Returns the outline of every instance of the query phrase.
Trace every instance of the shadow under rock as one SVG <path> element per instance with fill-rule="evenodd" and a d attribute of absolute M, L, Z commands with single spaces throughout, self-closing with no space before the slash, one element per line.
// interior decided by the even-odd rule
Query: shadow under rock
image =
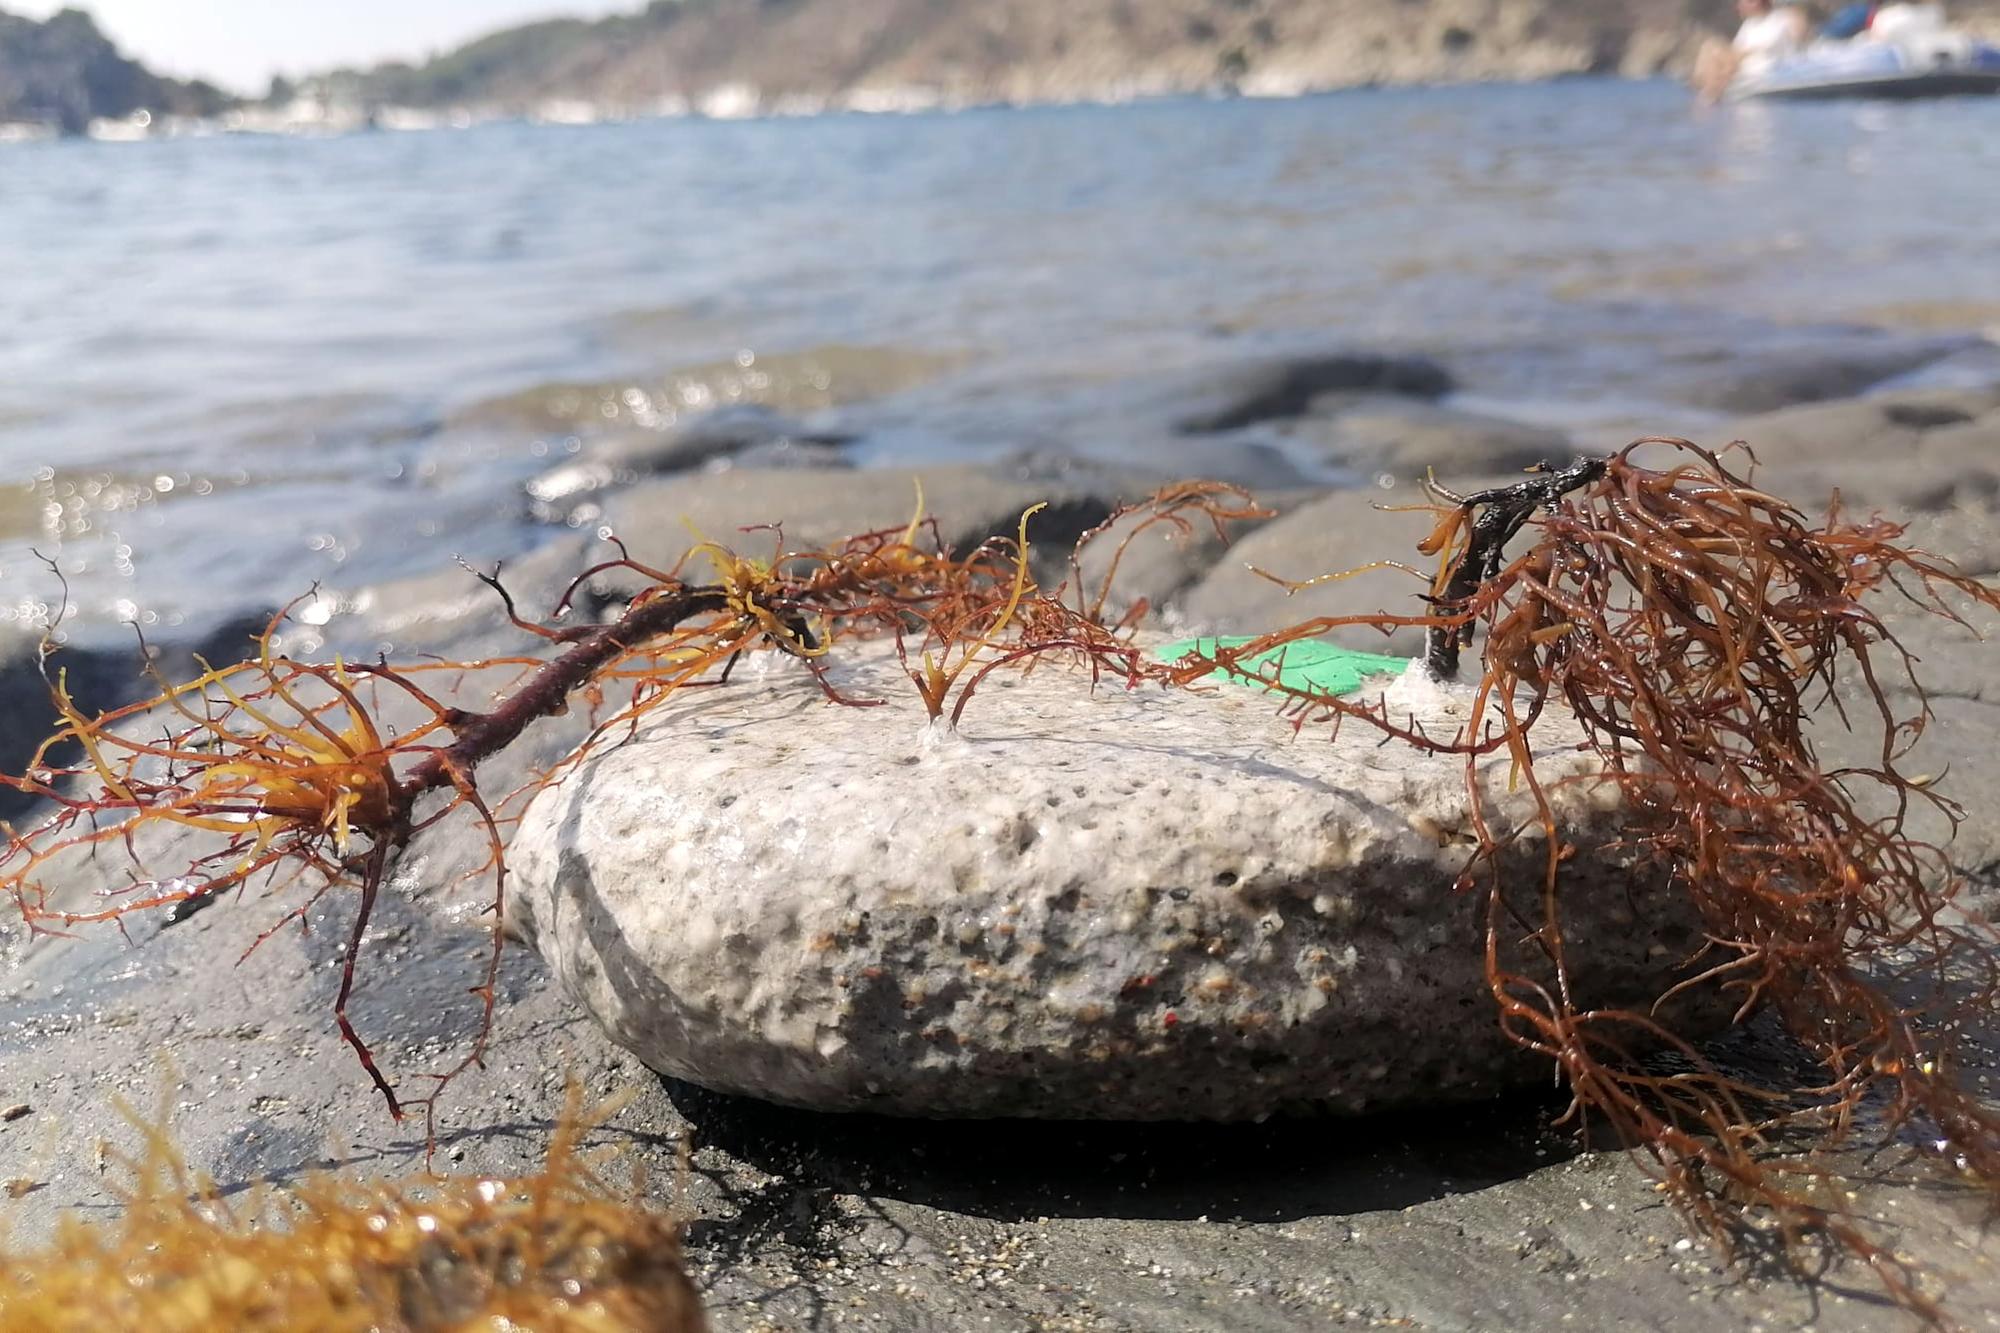
<path fill-rule="evenodd" d="M 697 1147 L 714 1147 L 789 1183 L 785 1197 L 848 1194 L 887 1198 L 1000 1222 L 1056 1217 L 1277 1222 L 1324 1215 L 1390 1210 L 1513 1180 L 1576 1154 L 1575 1137 L 1547 1128 L 1561 1106 L 1543 1097 L 1360 1118 L 1300 1118 L 1233 1124 L 1012 1121 L 924 1121 L 797 1110 L 707 1090 L 662 1075 L 666 1095 L 692 1126 Z"/>

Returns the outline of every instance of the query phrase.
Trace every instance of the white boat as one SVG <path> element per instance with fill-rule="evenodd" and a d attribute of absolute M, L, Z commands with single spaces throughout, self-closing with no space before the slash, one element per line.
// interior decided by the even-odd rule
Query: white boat
<path fill-rule="evenodd" d="M 1905 99 L 1960 95 L 1989 95 L 2000 93 L 2000 48 L 1974 43 L 1959 53 L 1939 53 L 1926 62 L 1901 49 L 1878 44 L 1849 42 L 1817 46 L 1798 56 L 1778 61 L 1760 74 L 1738 79 L 1727 92 L 1730 100 L 1801 100 L 1856 97 Z"/>
<path fill-rule="evenodd" d="M 1850 40 L 1819 40 L 1801 52 L 1739 77 L 1727 91 L 1731 100 L 1860 97 L 1905 99 L 1941 96 L 2000 93 L 2000 50 L 1948 27 L 1942 5 L 1907 3 L 1885 5 L 1876 13 L 1868 33 Z"/>

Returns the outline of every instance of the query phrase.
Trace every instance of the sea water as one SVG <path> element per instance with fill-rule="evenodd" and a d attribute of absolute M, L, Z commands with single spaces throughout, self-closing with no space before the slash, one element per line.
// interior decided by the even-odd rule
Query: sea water
<path fill-rule="evenodd" d="M 31 548 L 61 563 L 83 624 L 185 618 L 282 600 L 317 581 L 340 587 L 533 545 L 519 484 L 576 450 L 585 426 L 553 409 L 609 392 L 634 423 L 661 427 L 718 404 L 754 398 L 812 420 L 838 414 L 860 462 L 975 457 L 1048 441 L 1117 453 L 1116 430 L 1071 440 L 1053 415 L 1151 373 L 1239 356 L 1353 345 L 1425 352 L 1449 364 L 1474 405 L 1589 431 L 1701 423 L 1681 391 L 1693 369 L 1830 322 L 1969 333 L 2000 326 L 2000 100 L 1698 109 L 1673 85 L 1583 80 L 1537 86 L 1355 92 L 1286 101 L 1177 100 L 1130 105 L 736 122 L 667 121 L 571 127 L 494 123 L 463 131 L 0 145 L 0 614 L 33 614 L 57 592 Z"/>

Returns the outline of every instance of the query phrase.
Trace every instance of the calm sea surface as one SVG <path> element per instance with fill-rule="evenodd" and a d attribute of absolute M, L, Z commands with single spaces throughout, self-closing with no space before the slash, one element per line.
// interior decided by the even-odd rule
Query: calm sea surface
<path fill-rule="evenodd" d="M 218 138 L 137 144 L 63 142 L 0 147 L 0 607 L 19 615 L 54 592 L 29 547 L 59 558 L 90 624 L 141 614 L 167 621 L 294 594 L 318 579 L 338 587 L 531 543 L 517 484 L 590 435 L 592 405 L 606 397 L 644 426 L 745 397 L 803 415 L 848 413 L 863 461 L 970 456 L 1052 437 L 1089 387 L 1246 352 L 1359 344 L 1431 351 L 1455 368 L 1478 406 L 1564 423 L 1685 422 L 1667 367 L 1755 348 L 1777 328 L 1841 320 L 1941 332 L 2000 328 L 2000 102 L 1735 108 L 1699 114 L 1669 85 L 1578 82 L 1541 86 L 1354 93 L 1288 102 L 1201 102 L 904 117 L 478 129 L 317 139 Z"/>

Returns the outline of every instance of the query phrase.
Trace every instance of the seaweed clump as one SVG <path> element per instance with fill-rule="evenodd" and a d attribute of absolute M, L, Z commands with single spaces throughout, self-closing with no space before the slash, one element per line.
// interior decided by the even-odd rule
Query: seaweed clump
<path fill-rule="evenodd" d="M 1866 1261 L 1896 1301 L 1934 1321 L 1944 1316 L 1911 1267 L 1847 1212 L 1829 1152 L 1862 1136 L 1876 1146 L 1904 1135 L 2000 1204 L 2000 1117 L 1963 1083 L 1967 1036 L 2000 1016 L 2000 932 L 1964 903 L 1967 883 L 1946 852 L 1909 832 L 1911 811 L 1926 804 L 1957 824 L 1964 811 L 1903 763 L 1932 717 L 1909 653 L 1870 602 L 1879 593 L 1964 626 L 1961 603 L 2000 609 L 2000 591 L 1900 541 L 1904 529 L 1881 518 L 1852 521 L 1837 506 L 1817 523 L 1688 441 L 1654 438 L 1499 489 L 1462 496 L 1432 485 L 1434 527 L 1419 549 L 1438 558 L 1423 617 L 1346 617 L 1305 624 L 1216 655 L 1226 665 L 1339 625 L 1423 624 L 1428 671 L 1442 680 L 1459 676 L 1461 650 L 1485 633 L 1469 722 L 1454 736 L 1423 735 L 1369 701 L 1319 698 L 1264 673 L 1300 721 L 1360 721 L 1432 752 L 1466 755 L 1477 838 L 1458 888 L 1485 896 L 1487 980 L 1505 1033 L 1555 1064 L 1572 1096 L 1571 1119 L 1597 1119 L 1645 1156 L 1676 1203 L 1732 1251 L 1750 1241 L 1746 1217 L 1770 1218 L 1783 1256 L 1800 1265 L 1816 1241 Z M 1707 938 L 1684 965 L 1686 977 L 1647 1011 L 1587 1009 L 1573 996 L 1564 926 L 1564 843 L 1526 742 L 1536 717 L 1554 705 L 1572 712 L 1625 804 L 1625 842 L 1699 907 Z M 1819 1067 L 1805 1086 L 1773 1086 L 1723 1071 L 1658 1016 L 1679 991 L 1714 986 L 1736 999 L 1738 1022 L 1767 1007 Z M 1508 884 L 1499 873 L 1501 853 L 1527 830 L 1484 821 L 1471 764 L 1501 752 L 1536 798 L 1546 858 L 1539 886 Z M 1832 769 L 1818 759 L 1814 718 L 1873 737 L 1871 760 Z M 1540 976 L 1502 965 L 1503 941 L 1523 941 L 1544 966 Z"/>
<path fill-rule="evenodd" d="M 290 903 L 250 949 L 342 892 L 354 902 L 332 1017 L 394 1117 L 420 1109 L 432 1131 L 439 1093 L 485 1055 L 503 941 L 506 830 L 522 800 L 680 689 L 722 687 L 743 654 L 765 650 L 798 660 L 836 704 L 869 706 L 840 692 L 823 667 L 838 642 L 857 635 L 894 634 L 935 717 L 956 692 L 955 717 L 994 665 L 1067 649 L 1135 682 L 1152 665 L 1138 646 L 1039 591 L 1028 574 L 1025 516 L 1015 540 L 995 539 L 960 557 L 946 548 L 919 511 L 907 526 L 860 534 L 826 550 L 791 550 L 775 528 L 771 555 L 759 558 L 704 540 L 672 569 L 655 569 L 618 553 L 578 575 L 543 622 L 525 618 L 497 576 L 484 576 L 524 641 L 521 655 L 471 662 L 302 662 L 272 648 L 286 612 L 271 620 L 251 657 L 174 684 L 161 678 L 154 696 L 96 716 L 78 708 L 59 669 L 48 680 L 59 723 L 20 776 L 0 781 L 43 802 L 44 816 L 0 847 L 0 886 L 32 933 L 58 934 L 159 909 L 182 917 L 230 895 L 284 896 Z M 488 858 L 468 874 L 490 876 L 491 950 L 472 994 L 483 1009 L 476 1036 L 454 1065 L 422 1075 L 420 1093 L 382 1069 L 349 1015 L 369 923 L 396 857 L 421 834 L 457 817 L 483 829 Z M 482 790 L 478 766 L 515 743 L 531 725 L 575 707 L 587 708 L 598 725 L 578 752 L 511 793 Z M 591 577 L 617 571 L 644 583 L 615 619 L 568 624 L 577 593 Z M 1187 523 L 1186 512 L 1228 513 L 1249 503 L 1235 488 L 1203 483 L 1169 489 L 1155 507 L 1162 521 Z M 481 710 L 453 703 L 469 676 L 512 673 Z M 684 569 L 706 563 L 710 577 L 694 582 Z M 978 656 L 996 654 L 959 682 Z"/>
<path fill-rule="evenodd" d="M 1158 662 L 1126 618 L 1107 624 L 1103 589 L 1039 588 L 1029 574 L 1027 526 L 959 556 L 921 518 L 822 550 L 792 551 L 778 530 L 762 559 L 706 541 L 671 570 L 616 556 L 578 578 L 619 569 L 645 586 L 612 621 L 572 626 L 566 594 L 545 622 L 523 618 L 496 578 L 488 579 L 530 651 L 500 662 L 307 665 L 263 652 L 120 712 L 85 718 L 53 681 L 64 725 L 17 787 L 49 799 L 55 813 L 0 854 L 0 883 L 35 930 L 60 930 L 256 886 L 302 894 L 289 920 L 338 887 L 357 896 L 336 1020 L 392 1109 L 435 1104 L 438 1088 L 480 1056 L 491 1016 L 508 819 L 517 799 L 560 775 L 575 756 L 496 800 L 479 788 L 477 768 L 536 722 L 582 702 L 599 722 L 581 756 L 681 689 L 722 687 L 745 652 L 783 653 L 815 676 L 830 703 L 862 707 L 827 669 L 847 639 L 891 636 L 933 720 L 956 721 L 991 671 L 1062 658 L 1095 684 L 1189 688 L 1219 672 L 1262 682 L 1297 728 L 1362 726 L 1429 753 L 1464 758 L 1475 828 L 1455 890 L 1483 897 L 1487 983 L 1502 1031 L 1552 1063 L 1572 1095 L 1571 1119 L 1605 1124 L 1638 1153 L 1693 1221 L 1729 1247 L 1747 1240 L 1749 1218 L 1774 1220 L 1783 1254 L 1802 1265 L 1815 1243 L 1864 1259 L 1897 1302 L 1936 1321 L 1943 1312 L 1918 1275 L 1845 1208 L 1831 1149 L 1916 1136 L 2000 1203 L 2000 1118 L 1963 1085 L 1963 1030 L 2000 1014 L 1995 930 L 1961 905 L 1966 884 L 1946 853 L 1910 833 L 1910 813 L 1925 804 L 1957 820 L 1959 807 L 1901 766 L 1931 717 L 1911 657 L 1873 608 L 1884 595 L 1959 621 L 1958 598 L 2000 609 L 2000 591 L 1902 543 L 1903 529 L 1882 519 L 1814 521 L 1688 441 L 1652 440 L 1469 497 L 1432 488 L 1430 558 L 1415 609 L 1313 620 L 1255 639 Z M 496 933 L 480 997 L 487 1017 L 470 1052 L 420 1099 L 397 1092 L 345 1016 L 363 933 L 390 861 L 423 830 L 458 814 L 483 825 L 489 846 Z M 1531 760 L 1530 731 L 1548 708 L 1572 712 L 1626 809 L 1626 845 L 1697 904 L 1708 930 L 1675 986 L 1647 1011 L 1586 1008 L 1571 991 L 1562 830 Z M 1278 649 L 1341 627 L 1424 629 L 1434 677 L 1468 676 L 1470 718 L 1452 734 L 1430 733 L 1379 698 L 1342 697 L 1285 680 Z M 1722 1069 L 1671 1028 L 1666 1002 L 1697 985 L 1733 994 L 1739 1020 L 1768 1009 L 1819 1067 L 1808 1079 L 1774 1087 Z M 1223 523 L 1259 513 L 1233 488 L 1191 482 L 1158 493 L 1124 529 Z M 83 909 L 50 888 L 67 857 L 122 855 L 135 876 L 108 907 Z M 1527 826 L 1486 819 L 1479 761 L 1505 754 L 1540 810 Z M 1828 769 L 1814 746 L 1816 715 L 1880 738 L 1871 762 Z M 437 675 L 505 667 L 518 674 L 483 711 L 458 708 Z M 195 835 L 198 849 L 172 881 L 152 878 L 155 832 Z M 1545 853 L 1537 883 L 1500 874 L 1531 829 Z M 397 731 L 379 721 L 386 700 L 418 719 Z M 1521 943 L 1540 961 L 1534 973 L 1504 963 Z M 1460 659 L 1484 635 L 1476 678 Z"/>
<path fill-rule="evenodd" d="M 136 1182 L 119 1220 L 89 1224 L 65 1217 L 49 1244 L 36 1251 L 0 1252 L 0 1325 L 17 1333 L 92 1333 L 105 1329 L 147 1329 L 162 1333 L 310 1328 L 332 1332 L 453 1333 L 507 1328 L 530 1333 L 705 1333 L 708 1324 L 681 1264 L 680 1225 L 612 1187 L 579 1146 L 606 1111 L 583 1114 L 574 1086 L 540 1171 L 520 1178 L 439 1178 L 370 1182 L 323 1175 L 286 1191 L 266 1186 L 237 1201 L 191 1175 L 163 1125 L 128 1116 L 144 1135 L 140 1156 L 120 1160 Z"/>

